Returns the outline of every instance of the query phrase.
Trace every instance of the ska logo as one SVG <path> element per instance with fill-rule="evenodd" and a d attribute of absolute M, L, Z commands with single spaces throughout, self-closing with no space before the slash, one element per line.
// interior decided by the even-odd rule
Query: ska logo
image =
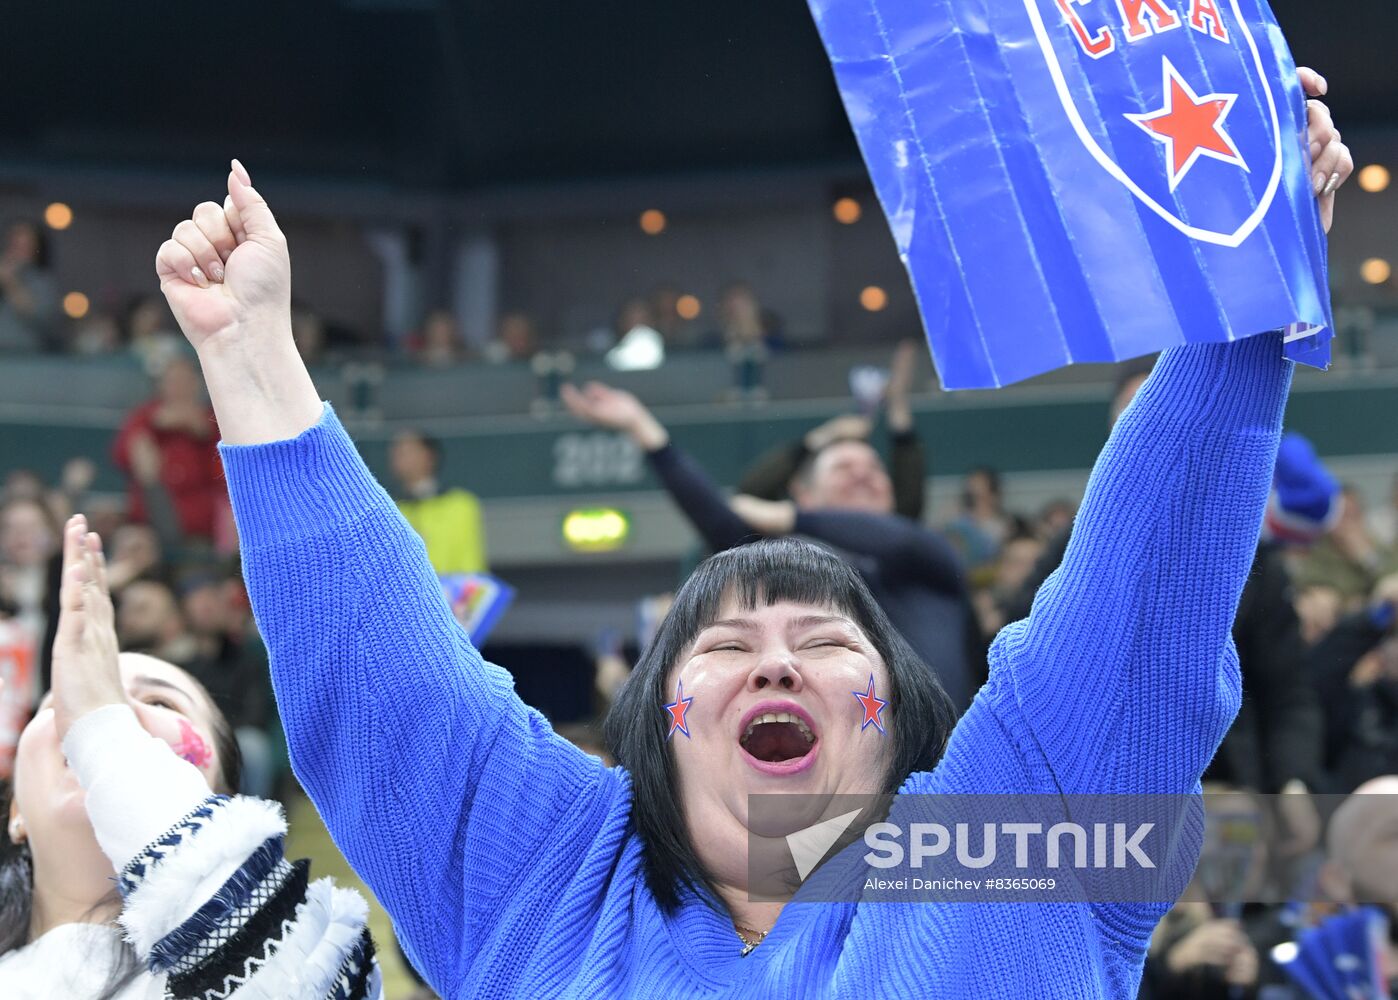
<path fill-rule="evenodd" d="M 1276 196 L 1283 168 L 1276 96 L 1256 41 L 1237 0 L 1024 0 L 1053 83 L 1072 127 L 1093 157 L 1152 211 L 1190 238 L 1233 248 L 1241 245 L 1262 221 Z"/>

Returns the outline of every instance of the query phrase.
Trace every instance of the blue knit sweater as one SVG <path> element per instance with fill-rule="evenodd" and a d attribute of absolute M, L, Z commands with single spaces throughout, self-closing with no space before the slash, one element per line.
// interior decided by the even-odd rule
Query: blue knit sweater
<path fill-rule="evenodd" d="M 697 901 L 665 917 L 646 888 L 640 843 L 629 823 L 631 786 L 628 775 L 576 750 L 519 700 L 506 671 L 483 662 L 451 617 L 421 546 L 328 408 L 320 423 L 292 441 L 223 449 L 257 619 L 270 647 L 273 677 L 296 771 L 346 856 L 389 910 L 410 958 L 446 998 L 597 996 L 1134 998 L 1148 938 L 1164 907 L 1144 904 L 989 903 L 789 905 L 761 946 L 745 958 L 729 920 Z M 1290 375 L 1275 336 L 1232 344 L 1171 349 L 1113 432 L 1092 475 L 1065 560 L 1041 590 L 1029 619 L 1004 628 L 992 647 L 990 678 L 958 725 L 938 768 L 908 777 L 906 790 L 946 792 L 1184 793 L 1193 791 L 1239 706 L 1240 682 L 1229 627 L 1257 543 Z"/>

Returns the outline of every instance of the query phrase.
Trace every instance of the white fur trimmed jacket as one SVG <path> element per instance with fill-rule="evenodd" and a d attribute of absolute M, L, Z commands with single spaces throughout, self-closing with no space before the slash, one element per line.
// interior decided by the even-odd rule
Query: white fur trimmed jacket
<path fill-rule="evenodd" d="M 127 706 L 109 706 L 78 719 L 63 742 L 65 754 L 87 794 L 87 809 L 99 844 L 113 864 L 124 903 L 118 922 L 146 970 L 119 995 L 123 1000 L 161 997 L 194 1000 L 357 1000 L 382 997 L 381 979 L 367 925 L 367 904 L 357 892 L 335 887 L 328 878 L 310 882 L 307 862 L 289 862 L 282 856 L 286 824 L 278 804 L 252 798 L 213 796 L 198 771 L 143 729 Z M 61 954 L 110 930 L 83 924 L 59 927 L 27 946 L 0 959 L 0 994 L 7 998 L 74 997 L 106 979 L 98 955 L 119 956 L 116 948 L 83 947 L 84 954 Z"/>

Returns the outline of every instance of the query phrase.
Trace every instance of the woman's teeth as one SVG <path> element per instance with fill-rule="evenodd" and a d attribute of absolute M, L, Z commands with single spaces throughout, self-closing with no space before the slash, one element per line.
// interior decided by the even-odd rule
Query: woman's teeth
<path fill-rule="evenodd" d="M 813 733 L 803 720 L 799 716 L 785 712 L 769 712 L 753 718 L 747 726 L 739 742 L 746 744 L 756 726 L 771 723 L 791 723 L 797 726 L 807 743 L 812 743 L 815 738 Z"/>

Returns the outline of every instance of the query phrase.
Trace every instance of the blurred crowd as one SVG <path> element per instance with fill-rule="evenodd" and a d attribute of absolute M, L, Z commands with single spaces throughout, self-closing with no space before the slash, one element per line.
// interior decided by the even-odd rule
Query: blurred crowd
<path fill-rule="evenodd" d="M 7 753 L 46 681 L 58 591 L 60 524 L 79 510 L 108 541 L 121 644 L 181 664 L 208 687 L 233 722 L 246 760 L 244 791 L 274 796 L 287 769 L 262 647 L 239 574 L 237 540 L 217 452 L 218 432 L 194 362 L 174 345 L 160 309 L 148 302 L 132 312 L 127 337 L 75 337 L 68 348 L 87 350 L 97 341 L 143 351 L 155 372 L 150 399 L 130 412 L 105 455 L 73 456 L 55 483 L 24 469 L 0 469 L 0 754 Z M 1008 505 L 1001 476 L 989 466 L 966 471 L 954 501 L 938 510 L 927 504 L 926 485 L 936 463 L 937 441 L 921 441 L 909 405 L 916 349 L 905 344 L 885 370 L 868 373 L 853 409 L 760 458 L 731 497 L 717 492 L 638 399 L 597 384 L 564 392 L 564 402 L 578 418 L 634 436 L 676 503 L 714 550 L 757 534 L 798 533 L 826 541 L 860 569 L 904 636 L 932 663 L 961 709 L 984 677 L 988 644 L 1004 625 L 1024 617 L 1070 543 L 1076 500 L 1067 496 L 1026 511 Z M 1288 435 L 1281 450 L 1266 527 L 1235 627 L 1243 681 L 1243 709 L 1207 777 L 1209 788 L 1248 799 L 1286 847 L 1276 859 L 1294 878 L 1311 878 L 1336 859 L 1325 830 L 1335 827 L 1321 794 L 1344 794 L 1398 771 L 1398 487 L 1376 505 L 1336 480 L 1304 439 Z M 1258 996 L 1281 979 L 1265 956 L 1299 919 L 1282 902 L 1246 909 L 1212 906 L 1205 900 L 1181 904 L 1160 927 L 1144 987 L 1153 998 Z M 423 432 L 407 429 L 392 442 L 390 485 L 440 575 L 487 571 L 486 527 L 469 484 L 439 479 L 440 444 Z M 0 343 L 36 349 L 55 345 L 32 332 L 52 299 L 34 253 L 37 231 L 12 230 L 8 243 Z M 641 624 L 634 642 L 605 637 L 594 651 L 596 700 L 579 719 L 559 719 L 560 732 L 603 755 L 596 724 L 666 605 L 666 596 L 637 595 Z M 781 344 L 749 291 L 734 292 L 734 332 L 716 332 L 713 343 Z M 430 318 L 414 351 L 426 364 L 460 350 L 449 315 Z M 537 343 L 527 317 L 514 313 L 502 319 L 498 358 L 524 358 Z M 674 343 L 692 335 L 636 302 L 625 321 Z M 1103 418 L 1103 435 L 1146 376 L 1146 369 L 1128 372 Z M 91 494 L 100 463 L 111 463 L 126 479 L 124 495 Z M 1375 848 L 1354 832 L 1344 850 L 1359 858 Z M 319 350 L 309 317 L 297 337 L 305 351 Z M 19 253 L 30 252 L 32 267 L 13 267 Z"/>
<path fill-rule="evenodd" d="M 659 367 L 669 352 L 701 350 L 759 354 L 788 348 L 782 318 L 762 304 L 754 287 L 744 282 L 733 282 L 721 289 L 710 311 L 674 286 L 664 283 L 618 304 L 612 324 L 572 336 L 552 335 L 525 309 L 505 309 L 497 316 L 493 336 L 480 343 L 466 337 L 457 316 L 445 308 L 430 309 L 417 329 L 395 342 L 383 335 L 333 324 L 305 305 L 293 304 L 293 332 L 304 359 L 312 365 L 366 356 L 437 368 L 468 364 L 528 363 L 541 353 L 602 357 L 617 370 Z M 133 355 L 155 371 L 183 342 L 161 295 L 143 295 L 121 304 L 84 302 L 80 315 L 69 315 L 50 266 L 49 233 L 39 223 L 22 219 L 6 226 L 0 248 L 0 353 L 40 353 L 91 356 Z"/>

